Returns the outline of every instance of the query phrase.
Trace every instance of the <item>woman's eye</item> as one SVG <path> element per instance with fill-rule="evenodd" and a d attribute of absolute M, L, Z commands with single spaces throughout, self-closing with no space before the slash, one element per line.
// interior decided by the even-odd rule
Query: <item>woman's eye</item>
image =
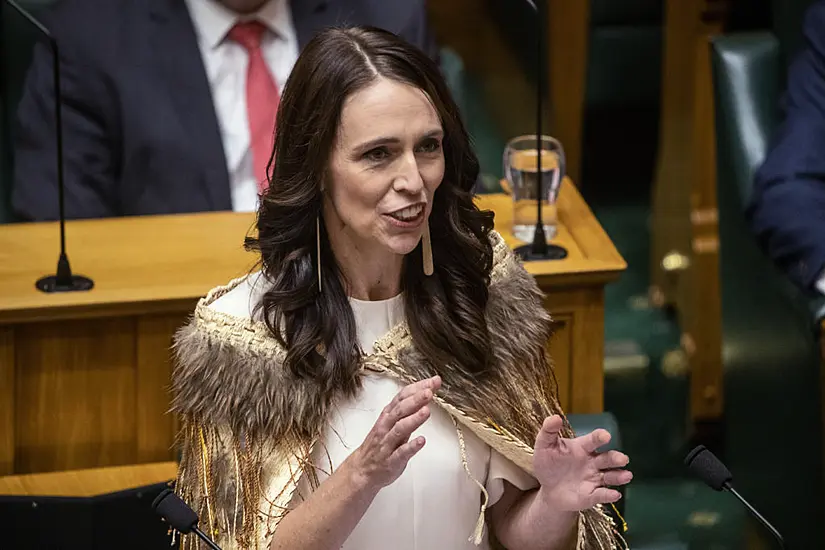
<path fill-rule="evenodd" d="M 380 147 L 371 150 L 364 154 L 364 157 L 368 160 L 375 162 L 379 162 L 385 160 L 389 156 L 389 152 L 385 147 Z"/>
<path fill-rule="evenodd" d="M 420 145 L 420 151 L 427 153 L 433 153 L 439 150 L 441 145 L 437 139 L 428 139 Z"/>

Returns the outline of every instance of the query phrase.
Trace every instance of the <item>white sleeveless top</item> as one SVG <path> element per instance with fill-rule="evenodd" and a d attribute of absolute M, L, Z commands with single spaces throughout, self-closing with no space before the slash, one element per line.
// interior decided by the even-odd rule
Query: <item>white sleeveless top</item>
<path fill-rule="evenodd" d="M 482 502 L 482 490 L 468 475 L 462 462 L 457 429 L 447 413 L 433 404 L 430 417 L 412 436 L 425 436 L 426 444 L 409 462 L 403 474 L 392 484 L 382 489 L 343 546 L 342 550 L 426 550 L 439 549 L 462 550 L 489 549 L 486 531 L 479 547 L 472 542 Z M 376 373 L 366 373 L 362 390 L 356 398 L 340 404 L 333 410 L 325 436 L 325 449 L 319 445 L 312 456 L 321 482 L 361 444 L 384 408 L 403 387 L 394 380 Z M 525 491 L 537 486 L 537 481 L 466 430 L 462 430 L 468 465 L 474 479 L 484 484 L 489 496 L 488 509 L 500 499 L 504 489 L 503 479 Z M 373 301 L 350 300 L 356 323 L 357 336 L 362 350 L 369 355 L 375 342 L 404 319 L 403 294 L 387 300 Z M 209 306 L 218 311 L 240 317 L 247 317 L 265 289 L 256 273 Z M 307 495 L 310 490 L 308 482 L 303 479 L 298 488 L 300 494 Z"/>

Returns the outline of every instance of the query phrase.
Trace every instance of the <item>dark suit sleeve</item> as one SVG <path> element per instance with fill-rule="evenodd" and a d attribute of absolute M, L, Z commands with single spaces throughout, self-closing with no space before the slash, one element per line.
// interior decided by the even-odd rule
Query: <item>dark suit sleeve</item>
<path fill-rule="evenodd" d="M 825 268 L 825 2 L 819 2 L 807 12 L 804 29 L 806 46 L 791 66 L 785 100 L 786 113 L 772 148 L 756 177 L 753 196 L 747 212 L 752 228 L 763 247 L 776 263 L 797 283 L 806 288 L 812 288 Z"/>
<path fill-rule="evenodd" d="M 116 113 L 112 90 L 107 89 L 107 80 L 90 48 L 86 37 L 95 35 L 93 29 L 82 30 L 90 24 L 83 20 L 85 10 L 71 11 L 75 3 L 65 2 L 46 20 L 60 46 L 60 60 L 65 182 L 65 209 L 68 218 L 96 218 L 116 215 L 116 153 L 118 146 L 115 137 Z M 51 48 L 40 42 L 35 49 L 19 106 L 15 145 L 15 169 L 12 199 L 15 212 L 25 220 L 49 220 L 58 218 L 58 196 L 56 154 L 56 133 Z"/>
<path fill-rule="evenodd" d="M 439 49 L 429 23 L 425 0 L 411 2 L 413 6 L 410 19 L 400 34 L 404 38 L 409 42 L 413 44 L 426 53 L 429 57 L 437 62 L 439 61 Z"/>

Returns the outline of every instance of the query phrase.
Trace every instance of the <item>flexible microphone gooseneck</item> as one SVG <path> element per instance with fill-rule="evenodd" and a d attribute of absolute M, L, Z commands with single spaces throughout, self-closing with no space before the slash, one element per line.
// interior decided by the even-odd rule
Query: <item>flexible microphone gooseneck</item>
<path fill-rule="evenodd" d="M 181 533 L 186 534 L 193 533 L 197 536 L 213 550 L 221 550 L 221 548 L 216 544 L 204 533 L 197 527 L 198 517 L 196 513 L 176 494 L 172 490 L 167 488 L 156 497 L 152 504 L 153 509 L 172 527 Z"/>
<path fill-rule="evenodd" d="M 85 276 L 73 275 L 66 251 L 64 197 L 65 184 L 64 179 L 62 127 L 62 96 L 60 83 L 59 54 L 58 44 L 51 32 L 30 13 L 13 0 L 4 1 L 17 12 L 41 34 L 45 36 L 49 43 L 52 51 L 52 63 L 54 87 L 55 110 L 56 153 L 59 212 L 60 244 L 60 253 L 57 265 L 56 274 L 43 277 L 36 281 L 35 285 L 39 290 L 49 293 L 58 292 L 87 291 L 94 287 L 94 282 Z"/>
<path fill-rule="evenodd" d="M 699 445 L 688 454 L 684 461 L 685 465 L 703 482 L 716 491 L 727 491 L 734 495 L 767 530 L 777 539 L 781 548 L 785 548 L 784 540 L 781 534 L 743 497 L 732 487 L 733 476 L 726 466 L 709 450 L 703 445 Z"/>
<path fill-rule="evenodd" d="M 542 164 L 542 135 L 543 97 L 544 93 L 542 83 L 545 66 L 544 61 L 544 26 L 546 22 L 542 1 L 525 0 L 536 13 L 536 65 L 537 73 L 536 122 L 536 149 L 537 153 L 536 176 L 536 195 L 537 219 L 532 243 L 515 248 L 515 253 L 525 261 L 559 259 L 566 257 L 567 251 L 562 247 L 548 244 L 542 217 L 542 189 L 543 185 Z"/>

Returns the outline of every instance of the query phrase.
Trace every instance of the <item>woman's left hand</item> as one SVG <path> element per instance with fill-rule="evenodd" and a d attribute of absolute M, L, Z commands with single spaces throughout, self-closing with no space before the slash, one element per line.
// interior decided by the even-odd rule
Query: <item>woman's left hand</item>
<path fill-rule="evenodd" d="M 545 420 L 536 440 L 533 462 L 535 475 L 541 486 L 539 490 L 539 497 L 555 510 L 572 512 L 587 509 L 597 504 L 614 503 L 622 497 L 617 490 L 608 488 L 628 484 L 632 478 L 631 472 L 623 469 L 629 462 L 627 455 L 613 450 L 603 453 L 596 453 L 597 449 L 610 441 L 610 433 L 603 429 L 597 429 L 589 434 L 571 439 L 563 438 L 560 433 L 563 423 L 561 416 L 555 415 Z"/>

